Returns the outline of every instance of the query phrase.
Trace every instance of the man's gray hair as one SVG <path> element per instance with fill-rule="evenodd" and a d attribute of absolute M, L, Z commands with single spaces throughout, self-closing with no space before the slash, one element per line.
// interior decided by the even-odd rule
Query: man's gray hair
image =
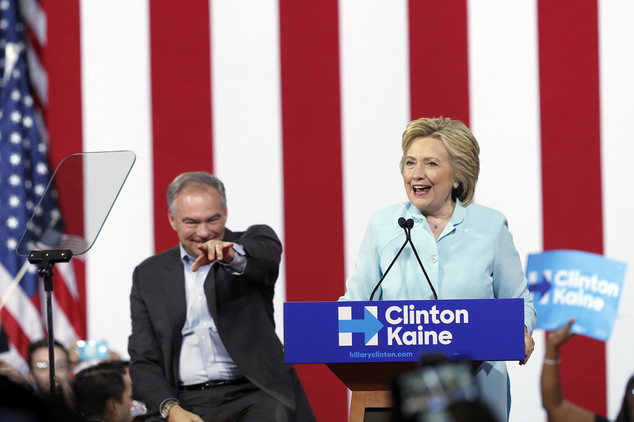
<path fill-rule="evenodd" d="M 187 172 L 179 175 L 172 181 L 167 190 L 167 202 L 169 210 L 174 216 L 175 214 L 176 198 L 181 191 L 188 186 L 194 184 L 203 184 L 215 188 L 219 193 L 221 197 L 223 207 L 226 207 L 226 197 L 224 185 L 217 177 L 205 172 Z"/>

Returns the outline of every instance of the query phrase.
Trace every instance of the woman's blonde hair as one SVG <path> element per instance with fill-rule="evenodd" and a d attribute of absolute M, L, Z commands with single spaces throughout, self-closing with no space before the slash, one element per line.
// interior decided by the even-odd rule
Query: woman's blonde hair
<path fill-rule="evenodd" d="M 460 199 L 463 205 L 468 205 L 473 199 L 479 174 L 479 146 L 474 136 L 464 123 L 458 120 L 452 120 L 448 118 L 438 117 L 440 118 L 422 118 L 409 123 L 402 137 L 402 146 L 403 154 L 400 164 L 401 174 L 403 170 L 405 157 L 412 143 L 419 138 L 434 138 L 441 142 L 447 152 L 450 162 L 453 176 L 460 185 L 452 191 L 452 199 Z"/>

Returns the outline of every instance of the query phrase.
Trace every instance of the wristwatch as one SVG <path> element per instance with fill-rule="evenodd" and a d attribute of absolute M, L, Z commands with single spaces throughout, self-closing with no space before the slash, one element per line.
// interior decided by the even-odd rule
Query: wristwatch
<path fill-rule="evenodd" d="M 161 412 L 161 417 L 165 419 L 167 419 L 169 415 L 169 413 L 172 407 L 179 403 L 175 400 L 169 400 L 164 404 L 162 409 Z"/>

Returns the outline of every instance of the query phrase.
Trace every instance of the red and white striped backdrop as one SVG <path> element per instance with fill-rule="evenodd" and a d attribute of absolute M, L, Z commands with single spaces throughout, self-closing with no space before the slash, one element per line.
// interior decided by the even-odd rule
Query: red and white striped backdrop
<path fill-rule="evenodd" d="M 71 152 L 128 149 L 137 153 L 137 162 L 95 246 L 89 253 L 86 268 L 89 337 L 107 339 L 113 348 L 125 355 L 130 327 L 128 297 L 133 267 L 144 258 L 176 243 L 166 218 L 165 188 L 179 171 L 211 170 L 225 182 L 228 192 L 229 228 L 242 229 L 253 223 L 266 223 L 275 228 L 285 244 L 284 266 L 276 297 L 280 336 L 283 300 L 335 300 L 343 293 L 345 276 L 350 273 L 367 219 L 373 210 L 406 199 L 398 169 L 400 136 L 409 119 L 440 115 L 465 120 L 481 143 L 482 170 L 475 201 L 506 213 L 521 256 L 546 249 L 563 248 L 587 250 L 630 263 L 634 257 L 634 219 L 628 218 L 633 201 L 626 190 L 634 177 L 632 133 L 629 126 L 634 111 L 634 5 L 630 1 L 548 0 L 457 0 L 433 1 L 327 0 L 298 2 L 293 0 L 135 1 L 123 0 L 64 2 L 41 0 L 49 31 L 45 55 L 49 87 L 49 129 L 54 162 Z M 615 416 L 627 377 L 633 373 L 634 291 L 631 270 L 623 291 L 620 316 L 608 345 L 577 337 L 565 351 L 562 366 L 566 395 L 592 410 Z M 539 397 L 539 379 L 545 334 L 536 331 L 537 351 L 527 367 L 510 364 L 513 398 L 511 421 L 545 420 Z M 346 420 L 347 400 L 345 390 L 324 367 L 312 366 L 298 368 L 319 420 Z"/>

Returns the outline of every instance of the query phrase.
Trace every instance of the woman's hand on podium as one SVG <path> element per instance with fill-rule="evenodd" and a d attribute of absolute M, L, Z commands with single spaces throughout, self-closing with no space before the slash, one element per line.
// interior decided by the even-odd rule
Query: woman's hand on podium
<path fill-rule="evenodd" d="M 524 360 L 519 362 L 520 365 L 525 365 L 528 361 L 531 355 L 534 350 L 535 342 L 531 335 L 527 330 L 525 326 L 525 332 L 524 336 L 525 342 L 525 358 Z"/>

